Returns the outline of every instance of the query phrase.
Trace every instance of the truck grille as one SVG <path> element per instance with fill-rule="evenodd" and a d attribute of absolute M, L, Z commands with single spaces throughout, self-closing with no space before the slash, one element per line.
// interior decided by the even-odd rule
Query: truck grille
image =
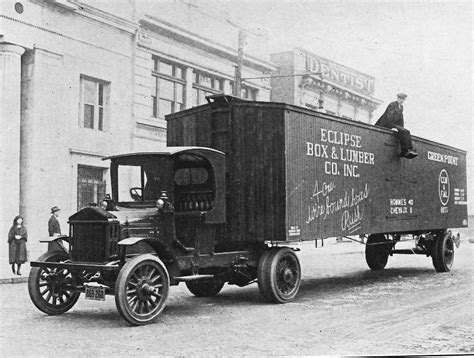
<path fill-rule="evenodd" d="M 106 224 L 102 223 L 93 223 L 89 222 L 79 223 L 77 222 L 72 225 L 71 255 L 73 261 L 88 262 L 104 262 L 108 261 L 110 257 L 117 254 L 117 244 L 119 237 L 120 227 L 118 223 Z"/>

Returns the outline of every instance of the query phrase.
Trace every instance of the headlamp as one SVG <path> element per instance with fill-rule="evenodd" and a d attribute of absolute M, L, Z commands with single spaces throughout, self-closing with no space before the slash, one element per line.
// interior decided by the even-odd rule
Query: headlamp
<path fill-rule="evenodd" d="M 159 209 L 162 209 L 164 206 L 165 202 L 160 198 L 161 199 L 158 199 L 156 203 L 156 207 Z"/>

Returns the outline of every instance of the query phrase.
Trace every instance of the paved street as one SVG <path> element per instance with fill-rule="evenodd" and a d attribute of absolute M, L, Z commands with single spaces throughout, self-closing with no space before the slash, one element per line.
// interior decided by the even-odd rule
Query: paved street
<path fill-rule="evenodd" d="M 113 296 L 108 296 L 105 302 L 84 301 L 83 296 L 71 311 L 59 316 L 47 316 L 36 309 L 29 300 L 26 283 L 1 285 L 1 324 L 0 331 L 1 357 L 18 357 L 29 356 L 42 357 L 55 356 L 59 351 L 63 356 L 80 357 L 88 355 L 99 357 L 177 355 L 331 355 L 352 354 L 356 355 L 454 353 L 474 353 L 473 336 L 473 310 L 474 244 L 470 244 L 464 234 L 460 249 L 456 251 L 454 267 L 451 273 L 441 274 L 435 272 L 430 259 L 423 256 L 396 256 L 389 259 L 387 269 L 382 272 L 372 272 L 367 269 L 361 244 L 347 242 L 336 244 L 334 240 L 327 241 L 324 247 L 314 248 L 314 243 L 303 243 L 299 254 L 303 272 L 303 281 L 299 294 L 294 302 L 282 305 L 268 304 L 262 300 L 256 283 L 244 288 L 226 286 L 216 298 L 196 298 L 189 293 L 184 285 L 172 287 L 167 307 L 156 324 L 140 327 L 130 327 L 121 318 L 116 309 Z"/>

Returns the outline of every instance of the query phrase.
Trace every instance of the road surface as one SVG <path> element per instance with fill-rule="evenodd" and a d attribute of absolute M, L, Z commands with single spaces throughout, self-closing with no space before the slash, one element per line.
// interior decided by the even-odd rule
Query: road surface
<path fill-rule="evenodd" d="M 221 355 L 374 355 L 387 354 L 396 355 L 440 353 L 474 353 L 473 338 L 474 334 L 473 309 L 474 246 L 465 237 L 456 253 L 453 270 L 449 273 L 436 273 L 429 258 L 422 256 L 395 256 L 390 258 L 386 269 L 380 272 L 368 271 L 364 257 L 364 246 L 358 243 L 327 241 L 324 247 L 314 248 L 314 243 L 303 243 L 299 252 L 303 273 L 303 280 L 299 294 L 293 302 L 281 305 L 264 302 L 255 283 L 244 288 L 226 285 L 216 298 L 197 298 L 191 295 L 183 284 L 172 287 L 167 307 L 155 324 L 139 327 L 129 327 L 117 312 L 113 296 L 107 296 L 105 302 L 84 301 L 83 295 L 72 310 L 60 316 L 48 316 L 37 310 L 29 300 L 26 283 L 1 285 L 1 327 L 0 337 L 1 357 L 47 357 L 59 354 L 71 357 L 97 356 L 102 357 L 176 355 L 194 356 Z"/>

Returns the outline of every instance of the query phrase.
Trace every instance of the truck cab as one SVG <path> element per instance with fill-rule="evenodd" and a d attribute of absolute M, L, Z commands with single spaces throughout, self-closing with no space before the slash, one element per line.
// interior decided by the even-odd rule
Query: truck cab
<path fill-rule="evenodd" d="M 200 147 L 169 147 L 159 152 L 131 153 L 103 158 L 111 161 L 112 198 L 108 204 L 109 212 L 118 218 L 122 227 L 121 240 L 127 239 L 122 245 L 129 243 L 135 245 L 138 239 L 144 241 L 156 250 L 163 246 L 172 246 L 171 255 L 197 252 L 209 254 L 213 252 L 217 227 L 225 222 L 225 154 L 217 150 Z"/>

